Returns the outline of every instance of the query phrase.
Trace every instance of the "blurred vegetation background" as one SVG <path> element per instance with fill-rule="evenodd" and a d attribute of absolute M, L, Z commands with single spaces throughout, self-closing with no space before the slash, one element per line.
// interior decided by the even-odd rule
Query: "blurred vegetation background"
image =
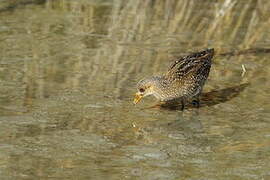
<path fill-rule="evenodd" d="M 24 65 L 16 68 L 23 68 L 15 72 L 23 74 L 23 78 L 27 85 L 22 92 L 28 97 L 45 97 L 56 88 L 77 88 L 84 85 L 95 88 L 95 92 L 102 91 L 116 98 L 124 97 L 128 90 L 125 85 L 133 86 L 136 81 L 144 76 L 164 71 L 173 57 L 210 47 L 215 47 L 217 55 L 253 49 L 269 50 L 270 28 L 270 0 L 233 0 L 211 1 L 181 0 L 153 1 L 155 0 L 104 1 L 100 0 L 96 1 L 88 0 L 73 1 L 65 0 L 14 0 L 0 2 L 0 9 L 3 37 L 0 43 L 2 60 L 9 59 L 20 62 Z M 246 64 L 249 72 L 247 76 L 252 77 L 256 76 L 258 69 L 254 68 L 254 62 L 245 60 L 248 56 L 239 54 L 240 57 L 228 56 L 226 61 L 215 60 L 219 65 L 218 69 L 213 68 L 210 77 L 215 81 L 215 77 L 232 77 L 241 70 L 241 64 Z M 6 80 L 14 80 L 14 71 L 8 71 L 9 75 L 5 76 Z M 266 59 L 262 57 L 256 64 L 263 66 Z M 96 77 L 100 77 L 99 82 L 92 87 L 93 82 L 96 81 Z M 12 29 L 5 30 L 5 26 L 12 25 Z M 252 55 L 260 56 L 255 50 Z M 224 85 L 229 81 L 225 78 Z M 223 83 L 218 78 L 219 84 Z M 33 62 L 28 60 L 33 58 Z"/>

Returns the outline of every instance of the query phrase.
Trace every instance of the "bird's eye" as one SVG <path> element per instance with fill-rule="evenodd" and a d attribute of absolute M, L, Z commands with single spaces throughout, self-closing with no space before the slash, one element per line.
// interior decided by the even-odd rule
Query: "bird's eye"
<path fill-rule="evenodd" d="M 144 92 L 146 90 L 142 88 L 139 89 L 140 92 Z"/>

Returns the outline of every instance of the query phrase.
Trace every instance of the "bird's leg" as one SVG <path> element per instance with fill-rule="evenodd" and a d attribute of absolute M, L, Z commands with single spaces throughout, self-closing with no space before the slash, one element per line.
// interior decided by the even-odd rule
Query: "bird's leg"
<path fill-rule="evenodd" d="M 195 106 L 197 108 L 201 107 L 200 106 L 200 100 L 198 95 L 196 98 L 196 100 L 195 98 L 192 102 L 193 106 Z"/>
<path fill-rule="evenodd" d="M 181 98 L 181 111 L 183 111 L 184 110 L 185 102 L 184 98 Z"/>

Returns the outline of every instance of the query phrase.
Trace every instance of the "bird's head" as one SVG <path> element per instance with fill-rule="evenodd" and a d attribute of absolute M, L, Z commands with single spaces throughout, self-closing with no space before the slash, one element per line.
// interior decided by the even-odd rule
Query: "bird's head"
<path fill-rule="evenodd" d="M 159 78 L 160 77 L 150 77 L 152 78 L 143 79 L 138 82 L 137 87 L 137 94 L 136 92 L 135 97 L 133 101 L 134 104 L 137 104 L 143 97 L 154 94 L 155 93 L 156 83 Z"/>

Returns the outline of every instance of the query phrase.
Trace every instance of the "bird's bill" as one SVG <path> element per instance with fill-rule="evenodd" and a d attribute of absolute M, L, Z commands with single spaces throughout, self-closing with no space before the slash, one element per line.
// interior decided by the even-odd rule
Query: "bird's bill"
<path fill-rule="evenodd" d="M 143 96 L 139 93 L 136 93 L 134 98 L 133 103 L 136 104 L 141 100 Z"/>

